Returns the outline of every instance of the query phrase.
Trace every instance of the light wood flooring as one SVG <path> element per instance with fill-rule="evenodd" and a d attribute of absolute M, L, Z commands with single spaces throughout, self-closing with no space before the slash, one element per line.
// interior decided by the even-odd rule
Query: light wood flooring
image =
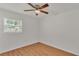
<path fill-rule="evenodd" d="M 6 52 L 2 54 L 0 54 L 0 56 L 76 56 L 74 54 L 64 51 L 54 47 L 49 46 L 45 44 L 39 42 L 28 46 L 27 46 L 20 48 L 10 51 Z"/>

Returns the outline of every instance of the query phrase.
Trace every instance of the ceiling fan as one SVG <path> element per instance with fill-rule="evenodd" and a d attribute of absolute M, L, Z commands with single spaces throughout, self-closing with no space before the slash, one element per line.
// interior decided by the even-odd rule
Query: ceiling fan
<path fill-rule="evenodd" d="M 40 13 L 48 14 L 48 12 L 44 10 L 43 9 L 49 6 L 47 3 L 41 6 L 39 5 L 34 5 L 30 3 L 27 4 L 30 5 L 32 8 L 33 6 L 33 9 L 25 10 L 23 11 L 35 11 L 36 15 L 40 15 L 38 14 Z"/>

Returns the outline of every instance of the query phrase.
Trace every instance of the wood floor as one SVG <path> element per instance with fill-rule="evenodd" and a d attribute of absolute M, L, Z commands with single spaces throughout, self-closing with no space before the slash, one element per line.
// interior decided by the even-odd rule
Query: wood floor
<path fill-rule="evenodd" d="M 2 54 L 0 54 L 0 56 L 76 56 L 74 54 L 61 50 L 47 45 L 39 42 L 28 46 L 27 46 L 20 48 L 7 52 L 6 52 Z"/>

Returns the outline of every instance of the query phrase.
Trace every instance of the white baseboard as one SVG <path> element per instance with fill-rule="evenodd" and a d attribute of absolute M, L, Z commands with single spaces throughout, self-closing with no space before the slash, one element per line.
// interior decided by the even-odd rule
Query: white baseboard
<path fill-rule="evenodd" d="M 22 45 L 17 46 L 13 48 L 7 49 L 9 50 L 1 51 L 0 50 L 0 54 L 13 50 L 26 46 L 36 43 L 38 42 L 29 42 L 31 43 L 27 43 Z"/>

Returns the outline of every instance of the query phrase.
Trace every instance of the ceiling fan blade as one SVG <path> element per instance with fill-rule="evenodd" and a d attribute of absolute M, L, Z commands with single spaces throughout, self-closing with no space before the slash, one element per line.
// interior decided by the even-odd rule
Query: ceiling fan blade
<path fill-rule="evenodd" d="M 36 8 L 33 4 L 29 3 L 28 3 L 30 6 L 36 9 Z"/>
<path fill-rule="evenodd" d="M 46 11 L 40 10 L 40 12 L 47 14 L 49 13 Z"/>
<path fill-rule="evenodd" d="M 26 11 L 36 11 L 34 9 L 30 9 L 28 10 L 23 10 Z"/>
<path fill-rule="evenodd" d="M 38 9 L 42 9 L 45 8 L 49 6 L 48 4 L 45 4 Z"/>

